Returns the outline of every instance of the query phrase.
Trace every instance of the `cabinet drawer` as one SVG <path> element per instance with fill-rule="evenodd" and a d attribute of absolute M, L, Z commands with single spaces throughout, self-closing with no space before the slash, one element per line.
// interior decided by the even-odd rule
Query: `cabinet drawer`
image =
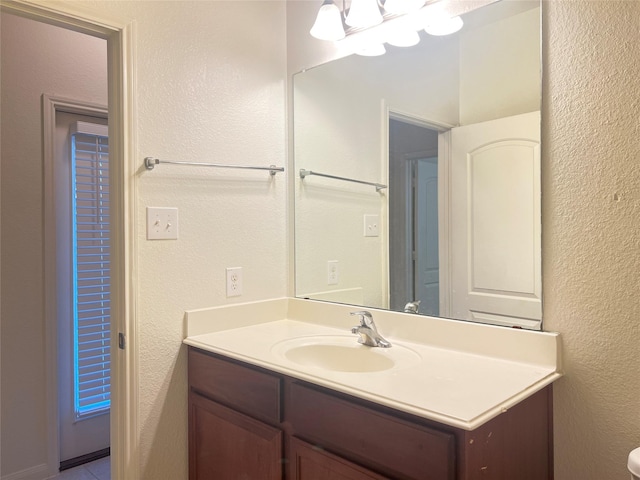
<path fill-rule="evenodd" d="M 455 476 L 455 439 L 454 435 L 411 423 L 308 387 L 298 383 L 292 383 L 288 397 L 287 409 L 287 420 L 291 423 L 294 435 L 367 467 L 394 478 L 405 479 L 453 480 Z"/>
<path fill-rule="evenodd" d="M 272 424 L 278 424 L 281 420 L 281 378 L 227 361 L 189 347 L 188 367 L 189 383 L 191 388 L 208 397 L 241 412 Z"/>

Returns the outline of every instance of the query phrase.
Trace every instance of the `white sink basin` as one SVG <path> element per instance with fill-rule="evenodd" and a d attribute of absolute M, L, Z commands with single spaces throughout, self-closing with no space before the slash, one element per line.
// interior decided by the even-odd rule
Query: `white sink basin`
<path fill-rule="evenodd" d="M 420 355 L 409 348 L 400 345 L 394 344 L 389 348 L 371 347 L 359 344 L 356 336 L 336 336 L 325 335 L 294 338 L 276 343 L 271 349 L 272 353 L 284 360 L 300 366 L 316 368 L 337 372 L 358 373 L 377 372 L 406 367 L 415 365 L 421 361 Z"/>

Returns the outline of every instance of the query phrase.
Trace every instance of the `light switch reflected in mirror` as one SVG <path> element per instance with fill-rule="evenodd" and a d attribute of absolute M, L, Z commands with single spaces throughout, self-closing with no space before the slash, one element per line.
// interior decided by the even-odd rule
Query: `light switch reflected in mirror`
<path fill-rule="evenodd" d="M 330 175 L 297 177 L 295 192 L 295 276 L 297 297 L 401 311 L 417 309 L 419 314 L 535 329 L 541 329 L 540 174 L 540 109 L 541 99 L 540 34 L 540 2 L 504 0 L 464 14 L 464 29 L 448 37 L 432 37 L 423 32 L 420 44 L 402 49 L 387 45 L 387 54 L 380 57 L 349 56 L 294 75 L 294 171 L 303 169 Z M 329 261 L 339 264 L 338 280 L 328 278 Z M 376 232 L 368 235 L 367 219 Z M 376 188 L 361 181 L 389 188 Z"/>

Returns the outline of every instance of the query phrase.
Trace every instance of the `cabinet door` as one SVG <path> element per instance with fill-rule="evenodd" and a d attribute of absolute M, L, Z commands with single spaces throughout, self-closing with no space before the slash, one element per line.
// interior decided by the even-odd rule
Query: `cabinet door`
<path fill-rule="evenodd" d="M 342 458 L 317 448 L 296 438 L 292 438 L 290 442 L 290 451 L 291 467 L 290 478 L 297 480 L 382 480 L 387 478 L 350 462 Z"/>
<path fill-rule="evenodd" d="M 222 406 L 195 393 L 190 393 L 189 410 L 190 431 L 189 436 L 189 480 L 282 480 L 282 456 L 283 444 L 281 431 L 256 420 Z"/>

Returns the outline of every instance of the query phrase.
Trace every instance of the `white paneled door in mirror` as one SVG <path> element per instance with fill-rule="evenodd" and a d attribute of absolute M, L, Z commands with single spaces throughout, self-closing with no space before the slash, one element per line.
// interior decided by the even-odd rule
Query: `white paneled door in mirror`
<path fill-rule="evenodd" d="M 540 180 L 540 116 L 538 112 L 525 114 L 452 129 L 451 182 L 452 199 L 451 206 L 451 309 L 453 317 L 504 325 L 516 325 L 533 328 L 541 321 Z"/>

